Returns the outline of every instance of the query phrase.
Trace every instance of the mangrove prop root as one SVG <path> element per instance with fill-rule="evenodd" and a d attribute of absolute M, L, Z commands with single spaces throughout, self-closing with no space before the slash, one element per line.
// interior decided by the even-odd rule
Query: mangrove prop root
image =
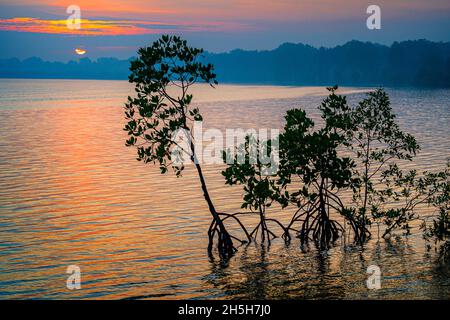
<path fill-rule="evenodd" d="M 237 250 L 233 245 L 232 236 L 228 233 L 226 229 L 222 228 L 213 218 L 213 220 L 208 231 L 209 242 L 208 245 L 208 253 L 211 254 L 213 246 L 215 233 L 217 236 L 218 245 L 217 246 L 219 254 L 223 257 L 227 258 L 234 254 Z"/>

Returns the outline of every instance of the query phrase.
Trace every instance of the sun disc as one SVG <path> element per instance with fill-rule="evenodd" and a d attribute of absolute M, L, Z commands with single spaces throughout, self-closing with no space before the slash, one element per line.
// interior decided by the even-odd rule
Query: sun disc
<path fill-rule="evenodd" d="M 75 52 L 76 54 L 80 55 L 84 55 L 87 51 L 83 49 L 77 48 L 76 47 Z"/>

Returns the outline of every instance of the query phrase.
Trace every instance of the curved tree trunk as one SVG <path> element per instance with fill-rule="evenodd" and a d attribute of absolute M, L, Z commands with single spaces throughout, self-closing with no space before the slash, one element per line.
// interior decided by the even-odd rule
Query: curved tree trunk
<path fill-rule="evenodd" d="M 233 245 L 233 243 L 230 234 L 228 233 L 213 204 L 208 191 L 204 177 L 201 167 L 196 157 L 194 144 L 191 139 L 190 145 L 192 154 L 191 155 L 191 159 L 195 165 L 197 170 L 203 193 L 204 197 L 214 221 L 217 225 L 219 229 L 218 236 L 218 249 L 220 254 L 225 256 L 229 256 L 233 254 L 236 250 Z M 212 243 L 213 239 L 210 237 L 209 241 L 208 250 L 210 253 L 212 250 Z"/>

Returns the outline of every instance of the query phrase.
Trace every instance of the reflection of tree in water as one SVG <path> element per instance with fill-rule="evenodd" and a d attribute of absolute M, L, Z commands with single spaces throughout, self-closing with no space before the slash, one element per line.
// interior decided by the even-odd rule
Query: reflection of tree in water
<path fill-rule="evenodd" d="M 240 254 L 227 265 L 218 260 L 211 260 L 211 273 L 207 278 L 208 283 L 221 290 L 226 297 L 246 299 L 292 299 L 339 298 L 344 296 L 344 287 L 339 278 L 339 273 L 332 269 L 329 254 L 325 251 L 319 251 L 314 248 L 303 253 L 299 251 L 297 246 L 288 246 L 270 247 L 253 244 L 242 249 Z"/>
<path fill-rule="evenodd" d="M 442 290 L 442 288 L 450 288 L 450 265 L 447 263 L 442 263 L 442 260 L 437 263 L 433 264 L 432 281 L 431 281 L 434 285 L 430 285 L 429 297 L 435 299 L 449 299 L 449 294 L 448 290 L 446 291 Z"/>
<path fill-rule="evenodd" d="M 253 244 L 241 249 L 239 254 L 226 265 L 217 260 L 211 262 L 211 272 L 207 279 L 208 284 L 219 290 L 223 296 L 228 298 L 251 299 L 357 299 L 365 298 L 376 299 L 448 298 L 450 291 L 450 265 L 436 264 L 436 255 L 430 255 L 426 251 L 422 254 L 416 250 L 415 240 L 408 237 L 393 237 L 389 240 L 373 241 L 363 246 L 353 245 L 337 246 L 325 251 L 319 251 L 312 245 L 302 251 L 294 244 L 287 246 L 274 242 L 270 248 Z M 381 290 L 369 290 L 366 285 L 366 281 L 369 276 L 366 272 L 369 265 L 378 265 L 381 270 Z"/>
<path fill-rule="evenodd" d="M 450 288 L 450 265 L 449 261 L 443 260 L 441 255 L 440 248 L 436 246 L 435 250 L 428 250 L 424 252 L 424 261 L 432 267 L 430 284 L 428 288 L 427 296 L 433 299 L 449 299 L 449 289 L 443 291 L 443 288 Z"/>
<path fill-rule="evenodd" d="M 436 264 L 430 261 L 430 255 L 425 251 L 423 255 L 418 252 L 418 246 L 414 238 L 401 236 L 397 236 L 386 241 L 377 242 L 376 246 L 371 252 L 372 256 L 371 263 L 376 264 L 381 268 L 382 281 L 380 290 L 370 292 L 369 297 L 381 298 L 406 299 L 423 299 L 448 298 L 450 285 L 448 268 L 439 270 Z"/>
<path fill-rule="evenodd" d="M 266 257 L 268 249 L 267 246 L 254 244 L 242 248 L 242 253 L 237 258 L 237 266 L 232 262 L 228 263 L 221 260 L 211 260 L 212 271 L 207 281 L 219 288 L 223 291 L 225 295 L 238 298 L 257 299 L 265 299 L 269 297 L 266 291 L 267 284 L 270 280 L 270 274 L 267 268 L 268 263 Z M 235 270 L 236 266 L 239 270 Z"/>

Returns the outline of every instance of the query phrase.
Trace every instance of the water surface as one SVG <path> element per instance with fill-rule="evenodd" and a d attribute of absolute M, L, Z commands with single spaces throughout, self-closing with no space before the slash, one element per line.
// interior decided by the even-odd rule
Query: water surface
<path fill-rule="evenodd" d="M 450 298 L 449 269 L 436 262 L 436 254 L 426 250 L 416 223 L 412 235 L 407 237 L 399 234 L 388 241 L 376 237 L 363 248 L 342 242 L 326 252 L 318 252 L 313 247 L 303 253 L 295 239 L 288 247 L 280 240 L 275 240 L 269 248 L 254 244 L 242 248 L 225 266 L 217 259 L 209 259 L 206 252 L 207 241 L 206 232 L 210 222 L 208 210 L 203 200 L 195 173 L 189 166 L 179 180 L 172 175 L 160 175 L 158 168 L 137 162 L 134 150 L 124 146 L 122 106 L 132 89 L 128 83 L 119 81 L 53 80 L 4 80 L 0 81 L 0 298 L 148 298 L 169 299 L 192 298 L 234 298 L 281 299 L 325 298 L 329 299 Z M 195 98 L 204 116 L 204 128 L 282 128 L 285 111 L 293 107 L 303 107 L 317 119 L 316 107 L 327 91 L 320 87 L 220 86 L 216 89 L 203 86 L 195 90 Z M 450 151 L 450 90 L 409 90 L 387 89 L 401 127 L 416 136 L 423 149 L 414 163 L 408 166 L 421 170 L 438 170 L 443 167 Z M 239 210 L 240 189 L 224 185 L 219 166 L 205 166 L 207 182 L 216 205 L 222 211 L 233 212 Z M 376 263 L 382 270 L 382 290 L 370 291 L 365 287 L 366 267 Z M 82 289 L 71 291 L 66 288 L 67 265 L 79 265 L 82 272 Z M 367 88 L 343 88 L 352 103 L 362 98 Z M 290 213 L 276 210 L 275 214 L 285 222 L 289 219 Z"/>

